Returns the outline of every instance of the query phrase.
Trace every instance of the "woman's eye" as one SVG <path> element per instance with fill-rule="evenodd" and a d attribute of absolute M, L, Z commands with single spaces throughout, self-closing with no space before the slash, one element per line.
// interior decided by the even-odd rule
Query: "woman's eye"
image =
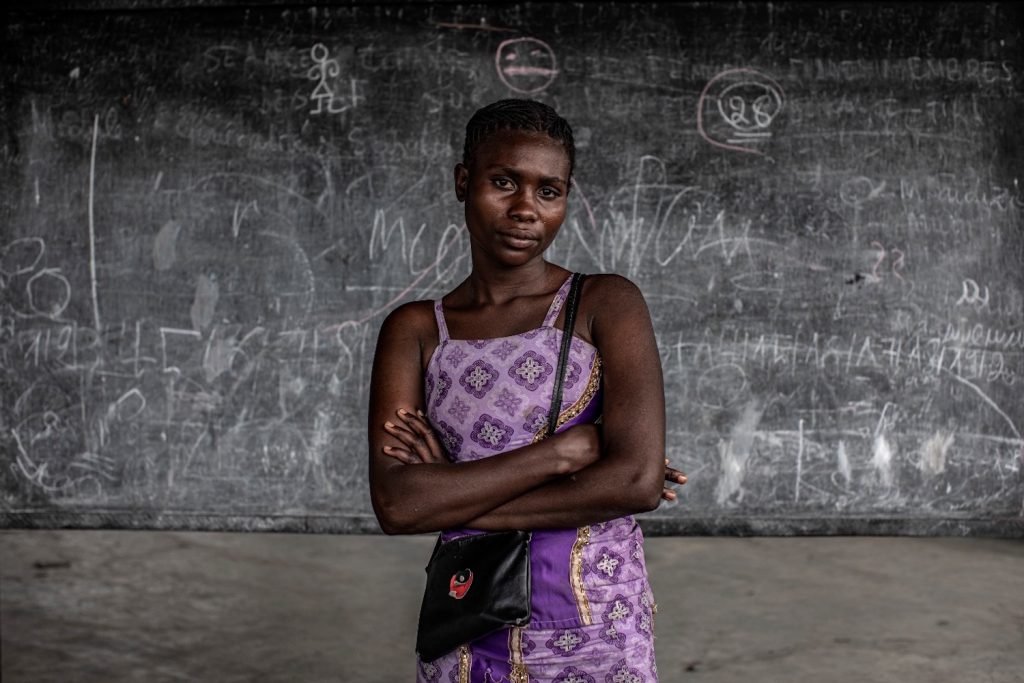
<path fill-rule="evenodd" d="M 548 199 L 555 199 L 560 196 L 560 192 L 553 188 L 549 187 L 545 187 L 540 190 L 540 194 L 543 198 Z"/>
<path fill-rule="evenodd" d="M 506 178 L 495 178 L 493 181 L 494 185 L 500 189 L 511 189 L 513 186 L 512 182 Z"/>

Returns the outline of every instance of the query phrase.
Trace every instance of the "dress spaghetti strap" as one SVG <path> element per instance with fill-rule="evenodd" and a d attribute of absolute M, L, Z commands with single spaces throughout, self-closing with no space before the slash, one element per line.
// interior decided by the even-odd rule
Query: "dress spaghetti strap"
<path fill-rule="evenodd" d="M 571 273 L 556 293 L 542 324 L 545 327 L 552 327 L 568 295 L 572 279 Z"/>
<path fill-rule="evenodd" d="M 442 300 L 438 299 L 434 301 L 434 312 L 439 334 L 439 343 L 443 343 L 449 340 L 449 332 L 445 321 Z"/>

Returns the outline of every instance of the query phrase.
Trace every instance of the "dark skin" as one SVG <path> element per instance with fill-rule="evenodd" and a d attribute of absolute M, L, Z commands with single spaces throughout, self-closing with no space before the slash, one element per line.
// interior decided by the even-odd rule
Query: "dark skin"
<path fill-rule="evenodd" d="M 664 483 L 683 484 L 687 478 L 664 459 L 664 396 L 660 363 L 649 313 L 639 290 L 629 281 L 616 275 L 593 275 L 585 281 L 573 334 L 597 347 L 603 366 L 604 401 L 601 425 L 579 424 L 537 443 L 472 462 L 451 463 L 423 413 L 424 371 L 439 339 L 431 301 L 417 301 L 399 307 L 384 321 L 378 340 L 371 385 L 369 420 L 371 499 L 384 533 L 420 533 L 460 527 L 493 530 L 579 527 L 649 510 L 676 496 Z M 464 203 L 472 257 L 471 274 L 442 300 L 452 339 L 496 338 L 536 329 L 568 271 L 542 258 L 565 219 L 570 183 L 569 159 L 561 143 L 540 132 L 500 131 L 480 144 L 469 165 L 457 164 L 454 173 L 456 197 Z M 562 327 L 563 314 L 554 325 Z"/>

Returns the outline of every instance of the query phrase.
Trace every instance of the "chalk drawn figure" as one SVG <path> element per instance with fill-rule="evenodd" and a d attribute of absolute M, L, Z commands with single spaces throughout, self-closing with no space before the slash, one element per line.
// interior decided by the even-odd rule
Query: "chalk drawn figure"
<path fill-rule="evenodd" d="M 759 148 L 773 137 L 772 126 L 784 107 L 785 96 L 781 85 L 769 76 L 753 69 L 739 68 L 721 72 L 707 83 L 700 96 L 697 107 L 697 124 L 699 134 L 712 145 L 734 151 L 757 154 L 764 154 Z"/>
<path fill-rule="evenodd" d="M 554 80 L 559 73 L 555 53 L 549 45 L 541 40 L 529 37 L 521 37 L 504 40 L 496 50 L 495 67 L 500 80 L 510 89 L 520 94 L 534 94 L 544 91 Z"/>
<path fill-rule="evenodd" d="M 310 97 L 315 104 L 315 108 L 309 113 L 314 114 L 339 113 L 344 109 L 338 109 L 336 104 L 340 104 L 334 91 L 328 83 L 328 79 L 336 79 L 340 74 L 341 68 L 337 60 L 329 57 L 329 51 L 323 44 L 317 43 L 311 49 L 310 53 L 314 64 L 307 72 L 308 79 L 318 81 Z"/>

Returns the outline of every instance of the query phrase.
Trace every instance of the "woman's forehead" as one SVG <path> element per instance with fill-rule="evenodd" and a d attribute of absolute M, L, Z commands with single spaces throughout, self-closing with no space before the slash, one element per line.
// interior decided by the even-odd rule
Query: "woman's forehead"
<path fill-rule="evenodd" d="M 549 172 L 564 178 L 568 176 L 570 159 L 562 142 L 542 132 L 525 130 L 503 129 L 495 132 L 483 140 L 475 149 L 471 163 L 482 168 L 496 166 L 541 166 L 549 168 Z"/>

